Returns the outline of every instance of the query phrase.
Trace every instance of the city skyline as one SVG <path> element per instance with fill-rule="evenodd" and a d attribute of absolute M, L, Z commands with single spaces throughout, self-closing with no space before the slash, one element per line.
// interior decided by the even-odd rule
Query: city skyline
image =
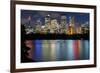
<path fill-rule="evenodd" d="M 38 33 L 41 34 L 41 33 L 45 34 L 49 33 L 50 34 L 56 34 L 54 33 L 59 34 L 66 34 L 70 35 L 79 34 L 89 34 L 89 14 L 87 13 L 83 13 L 67 12 L 61 12 L 45 11 L 34 11 L 22 10 L 21 15 L 21 25 L 24 25 L 25 27 L 26 34 Z"/>
<path fill-rule="evenodd" d="M 89 25 L 89 13 L 83 13 L 69 12 L 63 12 L 49 11 L 42 11 L 28 10 L 21 10 L 21 23 L 23 24 L 27 24 L 31 26 L 34 26 L 38 19 L 39 20 L 40 20 L 43 26 L 45 23 L 45 19 L 44 18 L 48 15 L 50 15 L 51 18 L 56 19 L 57 19 L 58 23 L 60 23 L 61 17 L 61 16 L 65 15 L 63 16 L 66 16 L 67 20 L 66 18 L 66 21 L 68 25 L 70 20 L 68 19 L 72 16 L 74 16 L 75 20 L 74 19 L 75 23 L 76 26 L 81 25 L 85 23 L 87 23 L 88 27 Z M 30 25 L 29 23 L 29 19 L 28 21 L 29 18 L 30 16 Z"/>

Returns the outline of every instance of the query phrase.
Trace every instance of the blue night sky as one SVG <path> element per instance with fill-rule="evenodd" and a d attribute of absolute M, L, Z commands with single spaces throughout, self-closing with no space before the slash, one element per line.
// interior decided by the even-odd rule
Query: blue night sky
<path fill-rule="evenodd" d="M 89 13 L 83 13 L 69 12 L 60 12 L 56 11 L 58 12 L 54 11 L 42 11 L 28 10 L 21 10 L 21 23 L 23 24 L 27 24 L 29 22 L 28 19 L 29 15 L 31 18 L 30 25 L 33 26 L 36 22 L 36 20 L 40 19 L 43 25 L 44 23 L 44 17 L 48 15 L 48 14 L 52 17 L 50 18 L 55 18 L 59 21 L 57 22 L 60 22 L 60 19 L 62 15 L 64 15 L 68 18 L 66 20 L 68 24 L 69 22 L 69 18 L 70 16 L 74 16 L 75 20 L 75 24 L 78 25 L 82 24 L 87 23 L 88 26 L 89 24 Z"/>

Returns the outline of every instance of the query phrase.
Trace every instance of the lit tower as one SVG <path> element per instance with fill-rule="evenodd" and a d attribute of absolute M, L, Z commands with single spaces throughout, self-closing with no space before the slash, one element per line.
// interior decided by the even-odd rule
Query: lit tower
<path fill-rule="evenodd" d="M 42 23 L 40 19 L 37 19 L 36 24 L 36 32 L 39 33 L 41 32 L 41 29 Z"/>
<path fill-rule="evenodd" d="M 52 19 L 51 21 L 50 32 L 53 33 L 57 33 L 59 29 L 59 25 L 57 19 Z"/>
<path fill-rule="evenodd" d="M 66 29 L 67 20 L 66 16 L 62 15 L 64 16 L 61 16 L 61 21 L 60 24 L 61 22 L 60 27 L 62 33 L 65 33 Z"/>
<path fill-rule="evenodd" d="M 51 21 L 49 13 L 45 18 L 45 25 L 50 25 Z"/>
<path fill-rule="evenodd" d="M 40 19 L 37 19 L 37 25 L 41 25 L 42 23 Z"/>
<path fill-rule="evenodd" d="M 71 35 L 75 34 L 74 25 L 74 16 L 70 17 L 69 18 L 69 23 L 68 30 L 67 34 Z"/>
<path fill-rule="evenodd" d="M 31 19 L 31 16 L 28 16 L 28 21 L 30 26 Z"/>
<path fill-rule="evenodd" d="M 49 30 L 50 30 L 51 19 L 49 13 L 45 18 L 45 26 L 46 28 L 44 29 Z"/>

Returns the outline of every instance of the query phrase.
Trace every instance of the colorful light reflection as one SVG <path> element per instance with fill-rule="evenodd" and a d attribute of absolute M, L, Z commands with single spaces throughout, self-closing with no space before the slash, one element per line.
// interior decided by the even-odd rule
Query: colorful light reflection
<path fill-rule="evenodd" d="M 33 42 L 32 47 L 33 45 L 33 52 L 30 52 L 34 55 L 32 57 L 34 61 L 35 59 L 35 62 L 39 62 L 50 61 L 60 61 L 75 60 L 84 60 L 89 59 L 90 54 L 89 50 L 90 52 L 90 44 L 89 40 L 32 40 Z"/>

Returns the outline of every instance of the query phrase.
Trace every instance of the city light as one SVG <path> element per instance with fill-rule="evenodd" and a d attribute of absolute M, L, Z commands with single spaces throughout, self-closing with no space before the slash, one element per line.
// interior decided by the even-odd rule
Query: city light
<path fill-rule="evenodd" d="M 75 17 L 74 16 L 70 16 L 69 18 L 69 23 L 67 19 L 68 19 L 67 17 L 63 15 L 62 17 L 61 15 L 60 22 L 57 22 L 59 21 L 55 18 L 51 18 L 50 14 L 48 14 L 48 15 L 44 17 L 44 21 L 45 19 L 44 23 L 45 21 L 44 25 L 40 19 L 37 20 L 34 26 L 35 27 L 31 27 L 30 25 L 25 26 L 27 25 L 24 25 L 25 27 L 26 34 L 35 33 L 45 34 L 49 33 L 54 34 L 52 33 L 57 34 L 65 34 L 69 35 L 80 34 L 88 34 L 89 32 L 89 26 L 84 26 L 87 24 L 82 25 L 84 24 L 82 24 L 76 27 L 75 21 Z M 28 17 L 29 25 L 31 22 L 31 16 Z"/>

